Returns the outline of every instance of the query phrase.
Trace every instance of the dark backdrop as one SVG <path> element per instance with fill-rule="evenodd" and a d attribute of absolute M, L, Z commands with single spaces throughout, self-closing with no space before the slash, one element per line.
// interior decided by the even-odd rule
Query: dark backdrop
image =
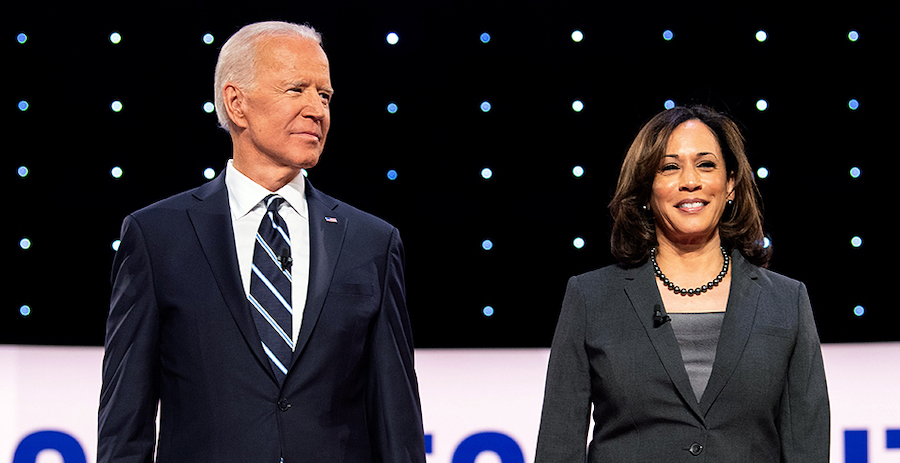
<path fill-rule="evenodd" d="M 231 142 L 202 104 L 212 99 L 213 70 L 219 46 L 244 23 L 273 19 L 308 23 L 323 32 L 337 94 L 332 109 L 332 129 L 323 159 L 308 175 L 316 187 L 399 226 L 406 246 L 408 299 L 417 347 L 548 347 L 568 277 L 611 263 L 607 209 L 622 157 L 640 126 L 670 100 L 678 104 L 705 103 L 729 113 L 742 125 L 753 167 L 766 166 L 771 175 L 759 181 L 766 208 L 766 227 L 775 248 L 771 269 L 807 282 L 823 342 L 900 341 L 891 289 L 893 252 L 887 252 L 894 223 L 892 187 L 897 178 L 894 108 L 896 104 L 897 7 L 867 8 L 855 1 L 834 9 L 773 8 L 742 1 L 740 6 L 636 3 L 628 8 L 595 2 L 528 1 L 498 2 L 332 0 L 327 2 L 214 2 L 67 4 L 23 2 L 8 6 L 2 20 L 6 148 L 1 168 L 5 217 L 2 233 L 5 301 L 0 318 L 0 343 L 102 345 L 113 248 L 122 218 L 133 210 L 206 181 L 203 169 L 223 170 Z M 390 31 L 400 34 L 396 46 L 384 41 Z M 577 44 L 569 35 L 578 28 L 586 38 Z M 114 165 L 124 169 L 121 179 L 109 175 Z M 114 30 L 123 36 L 119 45 L 108 40 Z M 755 40 L 758 29 L 768 32 L 765 43 Z M 122 101 L 122 112 L 109 110 L 113 100 Z M 571 110 L 576 98 L 585 104 L 582 112 Z M 206 32 L 215 36 L 211 46 L 200 40 Z M 576 236 L 585 239 L 581 250 L 571 245 Z M 577 164 L 586 171 L 579 179 L 571 171 Z M 852 166 L 862 169 L 859 179 L 848 175 Z M 850 246 L 853 235 L 864 239 L 861 247 Z M 483 167 L 492 168 L 493 178 L 481 178 Z M 493 106 L 488 113 L 478 108 L 485 99 Z M 483 239 L 493 240 L 491 251 L 482 250 Z M 769 102 L 766 111 L 756 109 L 760 98 Z M 851 29 L 860 33 L 856 43 L 847 38 Z M 492 35 L 488 44 L 478 40 L 483 31 Z M 19 247 L 24 236 L 32 242 L 29 249 Z M 672 30 L 673 40 L 663 40 L 663 30 Z M 25 32 L 25 44 L 13 39 Z"/>

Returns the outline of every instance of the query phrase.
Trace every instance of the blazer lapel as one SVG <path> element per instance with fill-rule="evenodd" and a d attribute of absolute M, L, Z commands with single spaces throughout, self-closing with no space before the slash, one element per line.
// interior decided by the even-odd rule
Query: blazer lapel
<path fill-rule="evenodd" d="M 641 267 L 627 271 L 624 289 L 656 352 L 670 379 L 681 396 L 698 417 L 703 416 L 686 372 L 681 354 L 680 348 L 670 323 L 666 323 L 658 327 L 654 326 L 653 316 L 656 306 L 663 307 L 662 300 L 655 282 L 655 277 L 649 264 L 645 264 Z"/>
<path fill-rule="evenodd" d="M 339 203 L 332 198 L 318 191 L 307 181 L 306 192 L 309 214 L 309 239 L 310 257 L 308 291 L 300 330 L 292 359 L 291 366 L 295 364 L 307 344 L 322 311 L 342 246 L 349 219 L 336 210 Z"/>
<path fill-rule="evenodd" d="M 252 317 L 241 279 L 234 240 L 234 235 L 223 172 L 219 177 L 196 190 L 194 196 L 198 201 L 195 206 L 187 211 L 190 220 L 194 227 L 198 240 L 212 270 L 219 289 L 234 320 L 248 345 L 275 381 L 274 374 L 269 366 L 269 361 L 262 348 L 259 335 Z"/>
<path fill-rule="evenodd" d="M 705 415 L 732 375 L 742 355 L 750 334 L 757 310 L 760 291 L 760 287 L 756 281 L 760 277 L 756 267 L 746 261 L 738 251 L 733 251 L 732 256 L 732 278 L 730 291 L 713 367 L 709 381 L 700 402 L 701 412 Z"/>

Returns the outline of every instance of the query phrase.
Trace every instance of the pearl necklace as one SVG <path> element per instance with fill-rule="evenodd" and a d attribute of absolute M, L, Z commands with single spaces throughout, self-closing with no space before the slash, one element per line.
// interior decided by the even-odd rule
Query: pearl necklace
<path fill-rule="evenodd" d="M 681 288 L 668 279 L 661 271 L 655 258 L 656 248 L 652 247 L 650 253 L 650 258 L 655 274 L 667 288 L 677 294 L 684 296 L 692 296 L 707 292 L 717 286 L 727 274 L 730 262 L 730 257 L 725 250 L 724 247 L 720 247 L 724 260 L 723 268 L 716 278 L 706 284 L 694 289 Z"/>

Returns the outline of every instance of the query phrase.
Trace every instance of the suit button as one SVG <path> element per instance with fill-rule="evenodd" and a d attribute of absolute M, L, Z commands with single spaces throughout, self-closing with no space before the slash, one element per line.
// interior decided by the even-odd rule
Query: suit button
<path fill-rule="evenodd" d="M 283 411 L 287 411 L 290 407 L 291 409 L 291 404 L 288 402 L 286 398 L 283 398 L 279 400 L 277 404 L 280 410 Z"/>
<path fill-rule="evenodd" d="M 688 450 L 692 455 L 697 456 L 702 452 L 703 448 L 702 444 L 697 443 L 693 443 L 689 448 Z"/>

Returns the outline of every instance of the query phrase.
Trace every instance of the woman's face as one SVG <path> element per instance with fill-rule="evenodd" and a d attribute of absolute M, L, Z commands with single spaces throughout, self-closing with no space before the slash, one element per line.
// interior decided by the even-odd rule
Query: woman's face
<path fill-rule="evenodd" d="M 720 146 L 710 128 L 699 120 L 693 119 L 678 125 L 669 138 L 663 158 L 653 181 L 650 202 L 655 219 L 657 239 L 660 243 L 667 242 L 677 245 L 695 245 L 718 239 L 718 225 L 728 200 L 733 199 L 733 179 L 729 179 Z"/>

